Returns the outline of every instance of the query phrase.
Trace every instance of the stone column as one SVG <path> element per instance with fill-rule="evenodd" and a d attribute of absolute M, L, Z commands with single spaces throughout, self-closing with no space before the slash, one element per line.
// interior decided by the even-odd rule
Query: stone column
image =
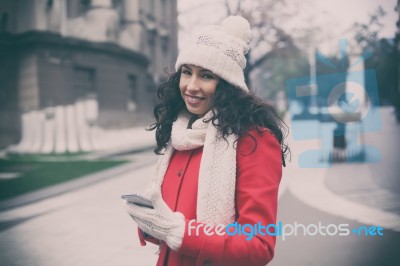
<path fill-rule="evenodd" d="M 138 0 L 123 0 L 123 9 L 121 13 L 122 19 L 123 28 L 121 32 L 119 41 L 121 45 L 127 48 L 139 51 L 141 47 L 141 30 L 139 12 L 140 8 L 139 5 Z"/>

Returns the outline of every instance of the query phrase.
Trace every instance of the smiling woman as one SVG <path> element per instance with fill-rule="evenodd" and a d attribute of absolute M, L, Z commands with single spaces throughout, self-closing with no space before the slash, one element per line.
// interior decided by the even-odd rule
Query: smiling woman
<path fill-rule="evenodd" d="M 210 110 L 213 98 L 219 81 L 219 77 L 215 75 L 210 71 L 201 67 L 198 67 L 194 65 L 183 65 L 181 71 L 181 76 L 179 86 L 182 97 L 185 102 L 187 110 L 191 113 L 196 115 L 200 117 Z"/>
<path fill-rule="evenodd" d="M 244 79 L 243 70 L 246 64 L 245 54 L 248 50 L 251 32 L 249 22 L 241 17 L 229 17 L 223 21 L 221 26 L 209 26 L 194 35 L 193 42 L 181 51 L 176 62 L 176 72 L 168 76 L 157 92 L 159 103 L 153 108 L 156 121 L 148 130 L 156 130 L 157 147 L 155 151 L 160 157 L 153 180 L 143 195 L 151 201 L 155 208 L 151 209 L 124 202 L 124 206 L 139 226 L 139 236 L 142 246 L 149 242 L 160 245 L 160 253 L 157 266 L 224 265 L 236 266 L 243 265 L 261 266 L 272 260 L 274 254 L 275 236 L 267 235 L 259 235 L 247 240 L 245 235 L 225 236 L 194 235 L 188 233 L 188 224 L 210 228 L 218 224 L 227 225 L 232 223 L 245 224 L 276 224 L 277 195 L 287 148 L 283 141 L 284 137 L 283 131 L 284 123 L 277 115 L 274 109 L 249 92 Z"/>

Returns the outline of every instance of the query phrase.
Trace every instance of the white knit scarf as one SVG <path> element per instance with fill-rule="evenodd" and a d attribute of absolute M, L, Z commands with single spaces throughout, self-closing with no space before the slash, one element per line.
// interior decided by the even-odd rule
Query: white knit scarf
<path fill-rule="evenodd" d="M 226 142 L 211 121 L 205 123 L 204 120 L 209 120 L 213 114 L 211 109 L 205 116 L 196 120 L 192 125 L 191 129 L 187 128 L 191 116 L 188 112 L 184 112 L 179 115 L 177 120 L 173 123 L 171 135 L 171 141 L 166 150 L 164 155 L 160 156 L 155 172 L 155 177 L 152 188 L 157 190 L 156 193 L 161 193 L 161 186 L 172 155 L 175 149 L 180 151 L 185 150 L 191 150 L 203 146 L 203 151 L 200 165 L 198 183 L 197 206 L 197 221 L 214 224 L 226 224 L 234 222 L 235 218 L 235 196 L 236 174 L 236 151 L 233 146 L 234 142 L 238 137 L 233 134 L 229 134 Z"/>

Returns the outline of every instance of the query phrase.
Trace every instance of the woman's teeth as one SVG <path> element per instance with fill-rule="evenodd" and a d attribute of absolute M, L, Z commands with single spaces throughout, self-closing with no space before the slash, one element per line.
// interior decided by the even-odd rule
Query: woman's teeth
<path fill-rule="evenodd" d="M 205 98 L 203 98 L 192 96 L 187 95 L 187 98 L 188 102 L 195 104 L 199 103 L 200 101 L 204 99 Z"/>

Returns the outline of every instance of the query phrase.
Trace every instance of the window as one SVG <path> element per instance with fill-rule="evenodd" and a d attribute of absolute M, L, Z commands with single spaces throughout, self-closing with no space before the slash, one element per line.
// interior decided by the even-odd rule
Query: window
<path fill-rule="evenodd" d="M 148 0 L 148 8 L 149 8 L 148 10 L 149 14 L 153 15 L 154 17 L 154 0 Z"/>
<path fill-rule="evenodd" d="M 161 11 L 160 9 L 161 15 L 161 22 L 165 25 L 167 24 L 167 20 L 169 13 L 168 15 L 166 0 L 161 0 Z"/>
<path fill-rule="evenodd" d="M 9 14 L 6 12 L 0 15 L 0 32 L 4 32 L 8 30 L 7 29 L 9 21 Z"/>
<path fill-rule="evenodd" d="M 73 86 L 74 90 L 75 98 L 77 99 L 81 98 L 96 97 L 95 78 L 95 70 L 91 68 L 79 67 L 75 67 L 74 70 Z"/>
<path fill-rule="evenodd" d="M 130 111 L 135 111 L 137 107 L 138 97 L 137 83 L 137 79 L 136 76 L 132 75 L 128 75 L 128 81 L 129 95 L 127 105 L 127 110 Z"/>
<path fill-rule="evenodd" d="M 91 4 L 91 0 L 71 0 L 67 1 L 67 14 L 68 18 L 75 18 L 81 16 L 86 13 L 89 9 Z"/>

